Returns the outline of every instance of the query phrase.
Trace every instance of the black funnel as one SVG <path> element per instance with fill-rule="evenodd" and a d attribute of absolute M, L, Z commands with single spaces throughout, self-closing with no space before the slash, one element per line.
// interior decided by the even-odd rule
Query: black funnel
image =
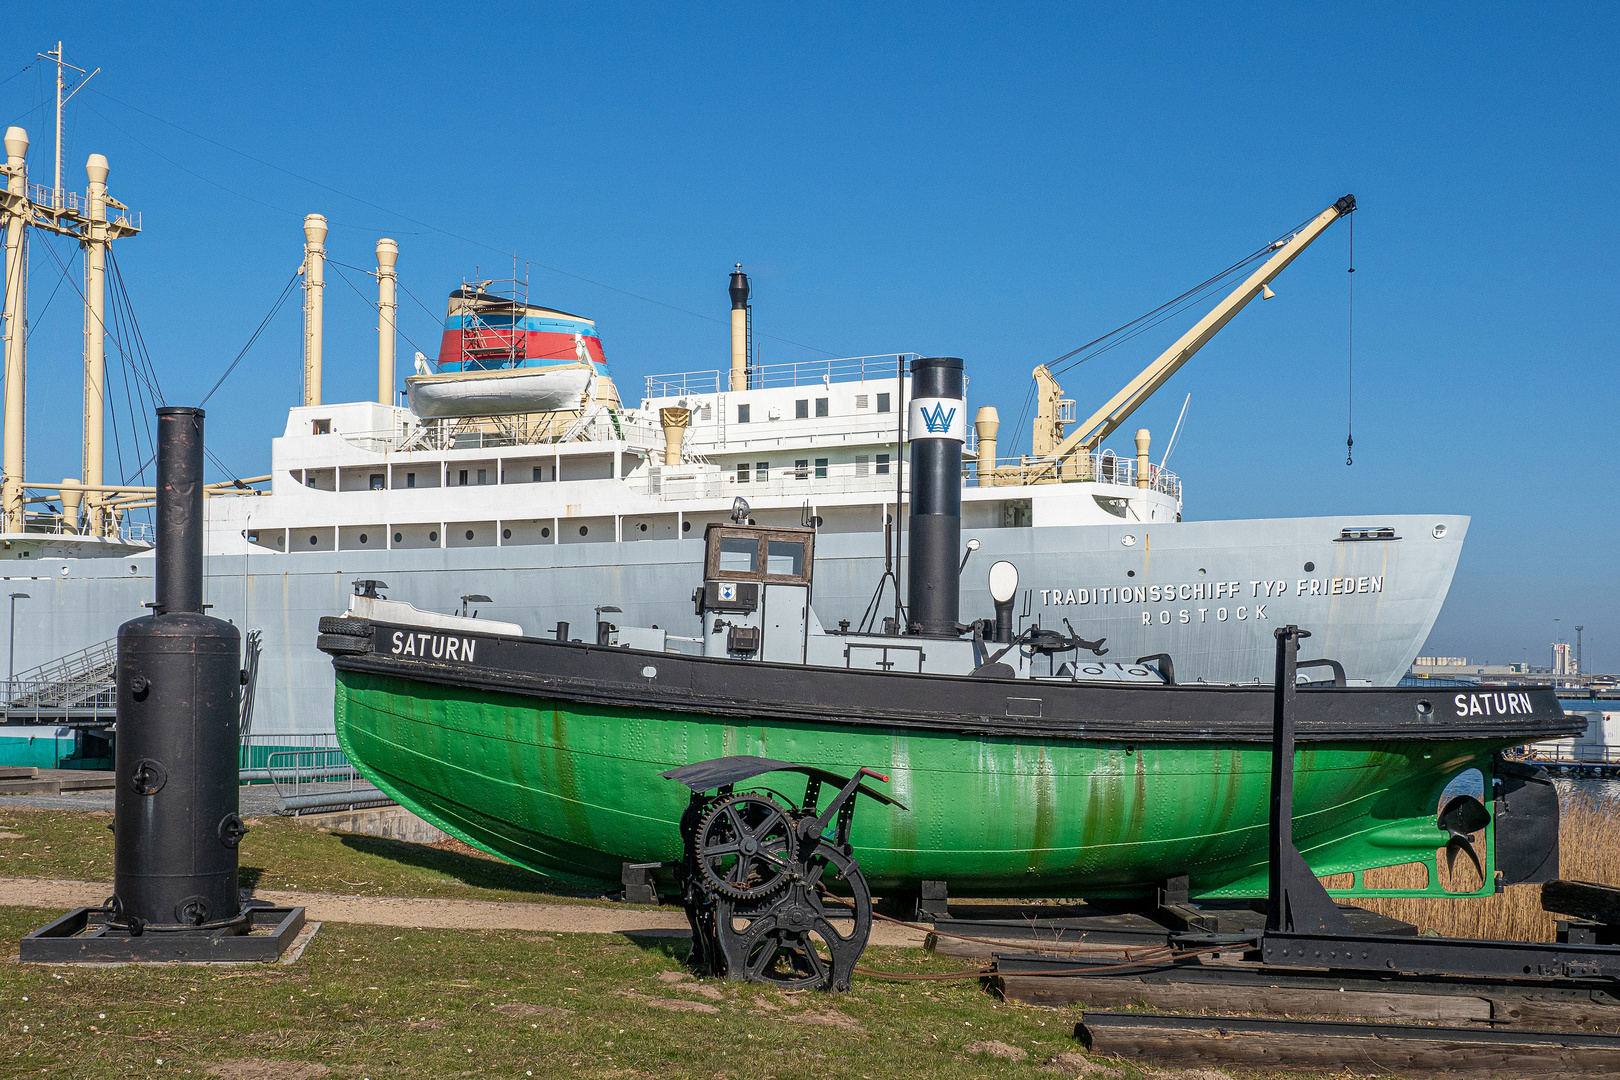
<path fill-rule="evenodd" d="M 747 308 L 750 295 L 750 286 L 748 276 L 739 269 L 733 272 L 730 276 L 729 291 L 733 309 Z"/>
<path fill-rule="evenodd" d="M 156 609 L 159 613 L 202 612 L 203 554 L 204 548 L 203 409 L 186 407 L 158 408 L 156 503 Z"/>
<path fill-rule="evenodd" d="M 967 428 L 963 360 L 953 357 L 932 357 L 913 360 L 910 408 L 906 427 L 911 449 L 910 554 L 908 581 L 910 632 L 926 636 L 959 637 L 959 580 L 962 450 Z"/>

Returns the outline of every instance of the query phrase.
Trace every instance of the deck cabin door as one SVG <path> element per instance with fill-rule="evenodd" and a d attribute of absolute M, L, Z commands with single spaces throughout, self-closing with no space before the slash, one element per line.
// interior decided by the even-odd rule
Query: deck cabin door
<path fill-rule="evenodd" d="M 764 630 L 761 658 L 765 662 L 804 663 L 809 595 L 808 586 L 768 583 L 764 589 Z"/>

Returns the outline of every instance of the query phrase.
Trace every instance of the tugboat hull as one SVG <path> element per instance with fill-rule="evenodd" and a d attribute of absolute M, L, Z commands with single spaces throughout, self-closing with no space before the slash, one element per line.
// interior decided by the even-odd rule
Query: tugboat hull
<path fill-rule="evenodd" d="M 538 872 L 592 885 L 616 886 L 623 862 L 673 861 L 681 857 L 678 823 L 689 793 L 658 776 L 668 769 L 724 755 L 749 754 L 846 771 L 865 764 L 893 777 L 886 791 L 911 809 L 866 807 L 852 834 L 857 859 L 875 891 L 914 890 L 921 880 L 945 880 L 955 895 L 1140 897 L 1168 876 L 1186 874 L 1195 898 L 1265 896 L 1270 757 L 1268 688 L 1168 688 L 1153 690 L 926 676 L 906 680 L 910 700 L 886 700 L 870 688 L 895 682 L 885 674 L 713 661 L 533 639 L 476 639 L 477 664 L 395 659 L 389 648 L 418 630 L 376 625 L 361 655 L 337 655 L 336 727 L 342 746 L 368 779 L 419 815 L 468 843 Z M 1564 717 L 1551 691 L 1520 691 L 1511 716 L 1450 719 L 1451 699 L 1431 703 L 1423 690 L 1350 691 L 1363 720 L 1344 711 L 1345 695 L 1301 691 L 1293 836 L 1318 875 L 1355 875 L 1339 895 L 1444 894 L 1437 857 L 1448 837 L 1435 824 L 1443 789 L 1471 768 L 1488 794 L 1497 751 L 1580 723 Z M 1425 889 L 1381 889 L 1363 879 L 1362 870 L 1408 863 L 1426 866 Z M 1044 696 L 1046 719 L 991 716 L 984 701 L 1012 693 Z M 1484 895 L 1494 888 L 1494 843 L 1483 844 Z M 798 692 L 805 676 L 822 689 L 818 698 Z"/>

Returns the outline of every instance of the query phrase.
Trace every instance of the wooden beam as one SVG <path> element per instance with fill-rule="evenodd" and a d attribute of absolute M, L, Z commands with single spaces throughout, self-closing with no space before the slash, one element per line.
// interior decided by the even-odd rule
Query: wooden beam
<path fill-rule="evenodd" d="M 1434 1032 L 1427 1037 L 1404 1036 L 1393 1024 L 1389 1032 L 1335 1035 L 1313 1033 L 1307 1036 L 1284 1030 L 1261 1032 L 1212 1027 L 1196 1031 L 1174 1024 L 1161 1028 L 1144 1024 L 1121 1027 L 1081 1022 L 1076 1033 L 1090 1053 L 1178 1066 L 1241 1067 L 1270 1072 L 1303 1068 L 1338 1073 L 1349 1067 L 1366 1074 L 1455 1078 L 1593 1076 L 1620 1073 L 1620 1049 L 1561 1045 L 1527 1032 L 1523 1042 L 1475 1041 L 1464 1031 Z"/>
<path fill-rule="evenodd" d="M 1542 908 L 1546 911 L 1613 925 L 1620 925 L 1620 888 L 1592 883 L 1569 880 L 1554 880 L 1542 884 L 1541 897 Z"/>
<path fill-rule="evenodd" d="M 1146 1006 L 1155 1010 L 1266 1014 L 1467 1025 L 1492 1021 L 1493 1003 L 1481 997 L 1461 995 L 1339 990 L 1332 989 L 1150 982 L 1135 978 L 1001 975 L 993 983 L 1006 1000 L 1032 1005 L 1059 1007 L 1081 1003 L 1090 1007 L 1119 1008 Z"/>

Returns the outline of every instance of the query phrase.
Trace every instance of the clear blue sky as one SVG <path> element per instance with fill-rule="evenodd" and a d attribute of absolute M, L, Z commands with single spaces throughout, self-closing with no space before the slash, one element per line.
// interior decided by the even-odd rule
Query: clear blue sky
<path fill-rule="evenodd" d="M 1429 652 L 1546 663 L 1549 641 L 1584 623 L 1589 668 L 1620 669 L 1615 558 L 1616 131 L 1618 12 L 1614 5 L 1000 5 L 693 6 L 192 5 L 141 3 L 73 19 L 36 4 L 9 14 L 0 80 L 64 37 L 69 61 L 103 70 L 68 110 L 65 174 L 81 189 L 88 152 L 111 158 L 113 194 L 143 213 L 145 232 L 116 251 L 168 402 L 192 403 L 209 389 L 267 312 L 301 258 L 301 215 L 326 213 L 333 259 L 369 268 L 377 236 L 397 238 L 403 284 L 436 313 L 462 277 L 530 261 L 533 298 L 596 318 L 617 379 L 636 398 L 644 375 L 726 363 L 726 272 L 739 260 L 751 270 L 765 362 L 906 350 L 967 358 L 973 403 L 999 406 L 1007 444 L 1034 367 L 1150 309 L 1351 192 L 1355 193 L 1355 466 L 1345 466 L 1348 228 L 1335 226 L 1134 418 L 1164 444 L 1186 394 L 1193 400 L 1170 466 L 1186 479 L 1186 515 L 1202 519 L 1330 514 L 1370 525 L 1390 513 L 1470 513 L 1474 525 Z M 78 474 L 80 314 L 68 283 L 40 316 L 60 273 L 39 241 L 33 257 L 29 478 Z M 211 448 L 240 475 L 260 473 L 300 387 L 296 296 L 208 407 Z M 368 398 L 374 387 L 374 314 L 336 276 L 327 292 L 326 400 Z M 1191 315 L 1071 372 L 1064 385 L 1082 409 L 1100 402 L 1191 323 Z M 43 63 L 0 85 L 0 120 L 30 129 L 33 179 L 49 181 L 48 78 Z M 405 297 L 402 332 L 433 355 L 437 320 Z"/>

